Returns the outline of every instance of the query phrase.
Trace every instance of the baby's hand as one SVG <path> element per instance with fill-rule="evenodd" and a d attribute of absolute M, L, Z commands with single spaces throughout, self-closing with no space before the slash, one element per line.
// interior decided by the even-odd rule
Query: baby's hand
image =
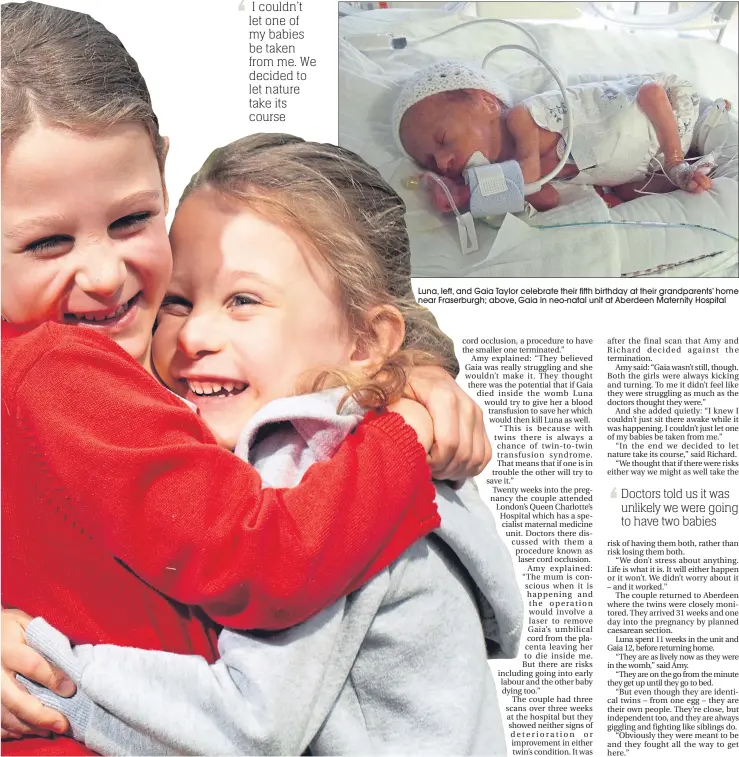
<path fill-rule="evenodd" d="M 711 157 L 707 156 L 692 163 L 682 160 L 666 166 L 665 172 L 674 185 L 685 191 L 693 193 L 699 193 L 710 190 L 712 186 L 712 181 L 708 175 L 715 165 Z"/>
<path fill-rule="evenodd" d="M 427 454 L 430 452 L 433 443 L 434 435 L 433 424 L 429 412 L 418 402 L 406 398 L 403 398 L 388 406 L 389 411 L 398 413 L 404 419 L 407 424 L 411 426 L 418 436 L 419 443 L 423 446 Z"/>
<path fill-rule="evenodd" d="M 612 208 L 618 206 L 624 202 L 616 195 L 610 192 L 606 192 L 604 188 L 596 185 L 594 185 L 593 188 L 598 195 L 602 198 L 607 207 Z"/>
<path fill-rule="evenodd" d="M 439 177 L 449 190 L 454 202 L 459 210 L 465 212 L 470 201 L 470 191 L 467 185 L 446 177 Z M 451 213 L 453 209 L 442 187 L 433 178 L 426 178 L 425 183 L 428 189 L 432 203 L 439 212 L 446 213 Z"/>
<path fill-rule="evenodd" d="M 526 200 L 538 211 L 546 211 L 557 207 L 559 200 L 559 195 L 557 191 L 551 184 L 547 183 L 537 192 L 526 196 Z"/>

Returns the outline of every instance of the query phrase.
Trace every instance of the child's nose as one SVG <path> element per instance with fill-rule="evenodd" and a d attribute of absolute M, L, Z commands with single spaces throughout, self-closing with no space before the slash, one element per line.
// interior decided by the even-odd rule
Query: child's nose
<path fill-rule="evenodd" d="M 101 247 L 85 257 L 75 276 L 75 284 L 84 291 L 108 297 L 113 295 L 120 290 L 124 283 L 128 274 L 127 268 L 124 260 L 113 251 Z"/>
<path fill-rule="evenodd" d="M 222 336 L 222 332 L 208 315 L 191 313 L 179 332 L 178 345 L 179 350 L 189 358 L 194 359 L 208 353 L 219 352 L 224 346 L 224 340 Z"/>

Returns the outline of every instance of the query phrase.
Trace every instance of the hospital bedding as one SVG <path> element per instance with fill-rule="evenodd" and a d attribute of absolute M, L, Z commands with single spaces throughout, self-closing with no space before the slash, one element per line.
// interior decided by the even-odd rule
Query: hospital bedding
<path fill-rule="evenodd" d="M 558 182 L 562 204 L 550 212 L 494 219 L 499 230 L 478 222 L 479 252 L 463 255 L 460 251 L 456 224 L 433 211 L 421 191 L 404 189 L 402 179 L 419 171 L 412 162 L 401 156 L 391 134 L 389 114 L 400 78 L 435 59 L 451 57 L 478 63 L 493 46 L 512 43 L 531 44 L 517 29 L 497 24 L 477 24 L 417 46 L 413 41 L 437 33 L 468 19 L 432 11 L 394 10 L 360 14 L 340 20 L 340 36 L 378 31 L 409 38 L 408 48 L 392 53 L 363 53 L 346 41 L 340 41 L 339 143 L 359 153 L 379 170 L 406 201 L 414 274 L 422 276 L 737 276 L 737 244 L 724 236 L 696 229 L 598 225 L 559 229 L 541 229 L 541 225 L 614 220 L 696 223 L 737 235 L 736 121 L 726 116 L 718 128 L 702 130 L 701 148 L 719 149 L 721 168 L 710 194 L 690 195 L 682 192 L 647 196 L 609 210 L 591 188 Z M 719 96 L 738 104 L 737 54 L 706 40 L 679 39 L 617 31 L 588 30 L 553 24 L 520 24 L 538 39 L 543 56 L 571 83 L 668 70 L 694 82 L 706 105 Z M 486 68 L 492 76 L 504 78 L 515 100 L 555 87 L 547 71 L 522 53 L 508 52 L 499 54 Z"/>

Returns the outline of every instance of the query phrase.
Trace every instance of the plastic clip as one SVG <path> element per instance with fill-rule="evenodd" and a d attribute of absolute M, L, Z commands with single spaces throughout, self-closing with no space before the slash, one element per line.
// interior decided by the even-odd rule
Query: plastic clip
<path fill-rule="evenodd" d="M 479 246 L 472 214 L 468 212 L 463 214 L 456 216 L 459 234 L 461 251 L 464 255 L 472 252 L 478 251 Z"/>

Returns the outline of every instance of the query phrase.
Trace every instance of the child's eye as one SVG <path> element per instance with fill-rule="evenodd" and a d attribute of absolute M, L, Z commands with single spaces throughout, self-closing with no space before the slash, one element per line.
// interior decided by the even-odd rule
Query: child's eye
<path fill-rule="evenodd" d="M 123 231 L 132 229 L 144 224 L 152 217 L 153 213 L 147 211 L 131 214 L 118 219 L 109 225 L 109 231 Z"/>
<path fill-rule="evenodd" d="M 230 304 L 235 307 L 246 307 L 260 304 L 258 300 L 254 296 L 246 294 L 236 294 L 231 297 Z"/>
<path fill-rule="evenodd" d="M 23 248 L 24 252 L 39 255 L 46 253 L 61 253 L 69 245 L 74 243 L 74 238 L 64 235 L 54 235 L 36 240 L 28 244 Z"/>
<path fill-rule="evenodd" d="M 178 316 L 188 316 L 192 308 L 192 303 L 183 297 L 176 295 L 166 295 L 163 300 L 160 306 L 160 312 Z"/>

